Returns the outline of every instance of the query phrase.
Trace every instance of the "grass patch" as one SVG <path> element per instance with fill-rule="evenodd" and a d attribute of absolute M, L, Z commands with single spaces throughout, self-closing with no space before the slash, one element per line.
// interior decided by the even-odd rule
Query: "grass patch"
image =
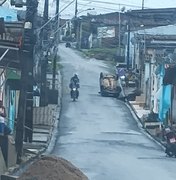
<path fill-rule="evenodd" d="M 86 49 L 82 50 L 82 51 L 85 55 L 91 58 L 95 58 L 101 60 L 109 60 L 113 61 L 116 56 L 117 52 L 117 48 L 96 48 L 94 49 L 88 49 L 84 50 Z"/>

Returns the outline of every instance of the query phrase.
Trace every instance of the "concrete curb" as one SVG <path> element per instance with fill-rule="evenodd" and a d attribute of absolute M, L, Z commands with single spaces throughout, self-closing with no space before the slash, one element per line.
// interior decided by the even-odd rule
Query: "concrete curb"
<path fill-rule="evenodd" d="M 139 118 L 137 114 L 135 109 L 133 107 L 129 102 L 128 100 L 126 103 L 125 103 L 128 108 L 129 108 L 132 115 L 136 121 L 138 125 L 138 126 L 147 137 L 152 140 L 164 150 L 165 150 L 165 145 L 160 141 L 153 136 L 143 127 L 141 119 Z"/>
<path fill-rule="evenodd" d="M 63 94 L 62 87 L 62 81 L 63 83 L 61 72 L 59 77 L 61 78 L 59 80 L 60 84 L 59 84 L 60 86 L 59 91 L 59 95 L 58 100 L 59 98 L 59 105 L 58 103 L 59 108 L 58 115 L 55 120 L 54 126 L 53 127 L 53 131 L 51 135 L 50 141 L 47 148 L 46 147 L 46 152 L 45 150 L 44 155 L 46 155 L 51 154 L 56 143 L 58 134 L 58 129 L 60 118 L 60 116 L 62 108 L 62 92 Z"/>

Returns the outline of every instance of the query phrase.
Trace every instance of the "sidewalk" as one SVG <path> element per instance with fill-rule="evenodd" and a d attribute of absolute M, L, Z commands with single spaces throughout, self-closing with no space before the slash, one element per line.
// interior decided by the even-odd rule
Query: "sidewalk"
<path fill-rule="evenodd" d="M 163 146 L 167 145 L 165 140 L 163 140 L 162 131 L 162 123 L 160 122 L 152 121 L 152 119 L 149 123 L 149 121 L 145 121 L 146 118 L 150 112 L 150 110 L 144 108 L 145 102 L 144 96 L 142 93 L 141 96 L 136 96 L 136 97 L 135 101 L 127 101 L 128 104 L 133 112 L 134 112 L 136 117 L 142 126 L 143 128 L 155 141 Z M 130 94 L 134 91 L 134 88 L 124 87 L 123 86 L 123 91 L 125 96 L 129 96 L 127 95 Z"/>
<path fill-rule="evenodd" d="M 6 174 L 11 174 L 17 171 L 26 164 L 38 157 L 47 150 L 48 147 L 52 136 L 53 131 L 59 120 L 60 110 L 60 105 L 49 105 L 45 107 L 40 107 L 34 108 L 34 115 L 33 134 L 33 142 L 31 143 L 23 143 L 23 154 L 24 152 L 22 159 L 23 162 L 19 165 L 17 165 L 10 167 L 7 170 L 4 166 L 4 169 L 0 174 L 1 175 L 5 173 Z"/>
<path fill-rule="evenodd" d="M 49 105 L 45 107 L 38 107 L 34 108 L 33 125 L 33 142 L 31 143 L 24 143 L 24 148 L 25 156 L 28 157 L 32 157 L 36 155 L 40 154 L 45 151 L 49 144 L 50 140 L 51 139 L 53 130 L 55 126 L 55 122 L 58 121 L 60 109 L 60 106 L 54 105 Z"/>
<path fill-rule="evenodd" d="M 58 81 L 57 87 L 59 96 L 58 97 L 58 104 L 49 104 L 48 106 L 44 107 L 34 107 L 33 110 L 33 139 L 32 143 L 27 143 L 23 142 L 23 154 L 24 152 L 22 159 L 23 162 L 19 165 L 15 164 L 16 165 L 12 164 L 14 165 L 7 168 L 1 157 L 3 157 L 0 153 L 0 176 L 3 174 L 12 174 L 16 172 L 22 167 L 34 160 L 36 158 L 43 154 L 47 149 L 51 141 L 51 140 L 55 127 L 57 127 L 59 121 L 61 106 L 61 95 L 62 91 L 61 86 L 61 76 L 59 73 L 58 77 L 57 81 Z M 16 156 L 15 153 L 14 156 Z"/>

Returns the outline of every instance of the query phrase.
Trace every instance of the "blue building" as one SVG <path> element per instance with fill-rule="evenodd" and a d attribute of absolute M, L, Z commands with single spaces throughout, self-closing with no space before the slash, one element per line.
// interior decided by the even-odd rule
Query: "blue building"
<path fill-rule="evenodd" d="M 17 11 L 16 10 L 1 6 L 0 7 L 0 17 L 5 19 L 3 20 L 6 22 L 11 22 L 18 21 L 17 15 Z"/>

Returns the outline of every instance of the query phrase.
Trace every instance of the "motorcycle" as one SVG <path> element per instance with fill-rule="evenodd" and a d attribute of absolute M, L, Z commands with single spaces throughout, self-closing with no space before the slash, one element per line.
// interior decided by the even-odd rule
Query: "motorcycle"
<path fill-rule="evenodd" d="M 171 157 L 175 156 L 176 158 L 176 136 L 174 132 L 172 131 L 168 132 L 166 135 L 167 141 L 165 153 L 170 157 Z"/>
<path fill-rule="evenodd" d="M 65 46 L 66 48 L 70 48 L 71 46 L 72 45 L 68 42 L 66 42 Z"/>
<path fill-rule="evenodd" d="M 73 101 L 77 101 L 75 100 L 79 98 L 78 97 L 79 92 L 77 88 L 75 87 L 74 86 L 71 90 L 71 99 L 72 97 Z"/>
<path fill-rule="evenodd" d="M 77 101 L 75 100 L 78 99 L 79 94 L 78 87 L 79 89 L 79 84 L 77 84 L 71 83 L 69 87 L 70 87 L 71 91 L 70 90 L 71 99 L 73 99 L 73 101 Z"/>

